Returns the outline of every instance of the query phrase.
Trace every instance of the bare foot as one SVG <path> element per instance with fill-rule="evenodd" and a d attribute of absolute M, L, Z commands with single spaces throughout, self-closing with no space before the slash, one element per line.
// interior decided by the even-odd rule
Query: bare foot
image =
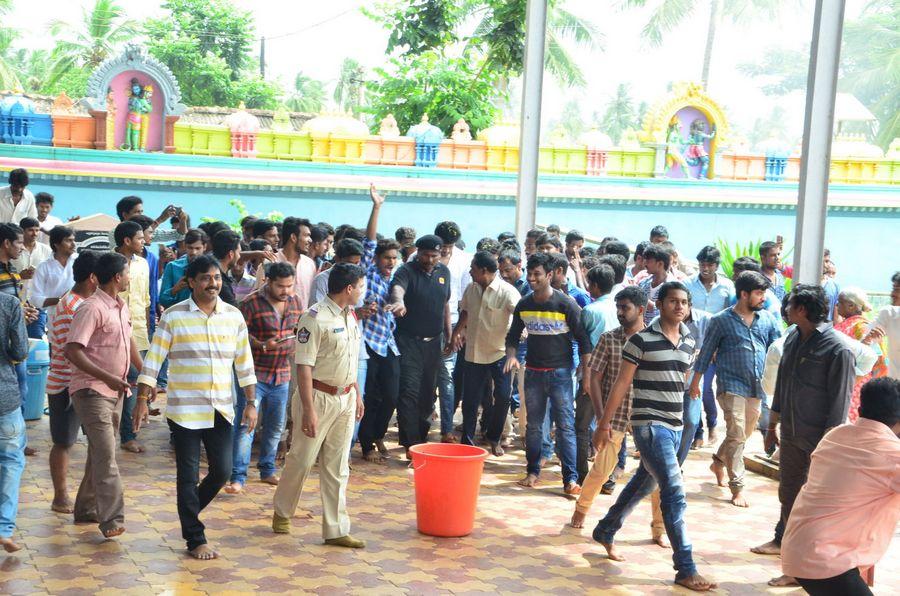
<path fill-rule="evenodd" d="M 749 503 L 745 497 L 743 497 L 742 491 L 738 491 L 732 494 L 731 503 L 735 506 L 744 508 L 749 507 Z"/>
<path fill-rule="evenodd" d="M 499 443 L 490 442 L 490 450 L 492 454 L 496 457 L 502 457 L 505 453 L 504 449 L 500 445 Z"/>
<path fill-rule="evenodd" d="M 526 477 L 516 482 L 519 486 L 528 487 L 535 487 L 538 483 L 538 477 L 533 474 L 528 474 Z"/>
<path fill-rule="evenodd" d="M 18 544 L 11 538 L 0 538 L 0 546 L 8 553 L 12 553 L 21 550 L 22 546 Z"/>
<path fill-rule="evenodd" d="M 780 545 L 774 541 L 770 541 L 766 543 L 759 546 L 754 547 L 750 549 L 753 553 L 757 554 L 768 555 L 779 555 L 781 551 L 780 550 Z"/>
<path fill-rule="evenodd" d="M 383 440 L 374 441 L 376 448 L 381 455 L 386 457 L 389 453 L 389 451 L 385 444 Z"/>
<path fill-rule="evenodd" d="M 131 440 L 121 445 L 121 449 L 134 453 L 143 453 L 144 449 L 142 445 L 135 440 Z"/>
<path fill-rule="evenodd" d="M 126 530 L 124 526 L 112 528 L 108 530 L 102 531 L 103 536 L 108 539 L 110 539 L 122 535 Z"/>
<path fill-rule="evenodd" d="M 263 478 L 259 478 L 262 483 L 266 483 L 270 485 L 277 486 L 279 483 L 279 477 L 275 475 L 274 475 Z"/>
<path fill-rule="evenodd" d="M 607 555 L 610 560 L 617 561 L 621 562 L 626 560 L 624 556 L 619 553 L 615 545 L 611 543 L 607 543 L 599 542 L 606 549 Z"/>
<path fill-rule="evenodd" d="M 569 523 L 570 527 L 579 529 L 584 527 L 584 521 L 587 515 L 576 510 L 573 514 L 571 519 Z"/>
<path fill-rule="evenodd" d="M 666 549 L 670 549 L 671 545 L 666 536 L 664 535 L 653 537 L 653 543 L 662 548 Z"/>
<path fill-rule="evenodd" d="M 200 560 L 209 560 L 218 558 L 218 553 L 211 547 L 207 544 L 203 544 L 194 548 L 194 549 L 188 551 L 193 558 Z"/>
<path fill-rule="evenodd" d="M 33 456 L 37 454 L 38 450 L 29 446 L 24 447 L 24 454 L 27 456 Z"/>
<path fill-rule="evenodd" d="M 728 485 L 726 479 L 725 466 L 714 460 L 712 464 L 710 465 L 710 469 L 714 474 L 716 478 L 717 484 L 720 487 L 727 487 Z"/>
<path fill-rule="evenodd" d="M 581 494 L 582 490 L 581 486 L 574 482 L 570 482 L 565 485 L 564 490 L 565 495 L 572 497 L 576 497 Z"/>
<path fill-rule="evenodd" d="M 708 580 L 699 574 L 695 574 L 691 576 L 675 580 L 676 584 L 681 585 L 691 590 L 700 592 L 707 591 L 714 589 L 718 586 L 716 583 L 710 580 Z"/>
<path fill-rule="evenodd" d="M 54 500 L 51 504 L 51 510 L 55 512 L 67 514 L 73 513 L 73 506 L 71 502 L 67 499 L 61 502 L 58 502 Z"/>
<path fill-rule="evenodd" d="M 224 491 L 228 494 L 236 495 L 242 492 L 243 485 L 238 482 L 233 482 L 228 484 L 224 487 Z"/>
<path fill-rule="evenodd" d="M 366 461 L 371 463 L 382 464 L 386 462 L 386 457 L 376 450 L 373 450 L 363 454 L 363 459 Z"/>
<path fill-rule="evenodd" d="M 769 580 L 768 585 L 774 587 L 786 587 L 797 586 L 799 585 L 795 578 L 785 575 L 780 576 Z"/>

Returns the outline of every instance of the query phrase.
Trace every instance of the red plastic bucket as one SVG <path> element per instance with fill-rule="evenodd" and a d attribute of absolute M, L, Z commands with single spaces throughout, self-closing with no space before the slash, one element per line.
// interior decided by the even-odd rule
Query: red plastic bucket
<path fill-rule="evenodd" d="M 481 448 L 462 444 L 426 443 L 410 447 L 414 472 L 415 494 L 418 532 L 428 535 L 442 537 L 457 537 L 469 535 L 473 531 L 476 508 L 484 462 L 488 455 L 487 451 Z"/>

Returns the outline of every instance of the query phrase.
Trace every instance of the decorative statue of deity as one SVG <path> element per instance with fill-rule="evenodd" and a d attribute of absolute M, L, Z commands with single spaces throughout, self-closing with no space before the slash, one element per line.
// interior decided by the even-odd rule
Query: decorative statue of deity
<path fill-rule="evenodd" d="M 684 155 L 689 166 L 701 165 L 698 175 L 698 179 L 706 179 L 710 158 L 704 146 L 704 141 L 715 138 L 716 130 L 714 125 L 710 133 L 706 134 L 706 124 L 703 119 L 697 118 L 691 124 L 687 150 Z"/>
<path fill-rule="evenodd" d="M 146 151 L 148 144 L 148 137 L 150 126 L 150 112 L 152 109 L 152 102 L 153 88 L 149 84 L 144 87 L 144 98 L 149 108 L 147 112 L 143 113 L 141 117 L 142 122 L 141 126 L 140 143 L 139 144 L 141 151 Z"/>
<path fill-rule="evenodd" d="M 397 121 L 392 113 L 388 113 L 381 121 L 379 131 L 379 136 L 386 138 L 396 138 L 401 136 Z"/>
<path fill-rule="evenodd" d="M 106 107 L 107 111 L 106 122 L 106 138 L 105 136 L 107 150 L 115 150 L 115 131 L 116 109 L 113 90 L 109 86 L 106 98 Z"/>
<path fill-rule="evenodd" d="M 461 117 L 454 125 L 451 135 L 451 139 L 455 141 L 471 141 L 472 137 L 469 125 Z"/>
<path fill-rule="evenodd" d="M 126 121 L 125 139 L 121 149 L 128 151 L 146 151 L 146 145 L 142 145 L 142 136 L 145 141 L 145 135 L 142 135 L 142 131 L 145 115 L 149 115 L 152 110 L 152 105 L 150 100 L 152 93 L 150 86 L 142 87 L 136 78 L 132 78 L 128 103 L 128 113 Z"/>
<path fill-rule="evenodd" d="M 666 137 L 666 166 L 667 170 L 679 167 L 685 178 L 692 178 L 687 163 L 682 153 L 682 147 L 688 142 L 681 136 L 680 127 L 680 123 L 677 116 L 673 116 L 670 120 Z"/>

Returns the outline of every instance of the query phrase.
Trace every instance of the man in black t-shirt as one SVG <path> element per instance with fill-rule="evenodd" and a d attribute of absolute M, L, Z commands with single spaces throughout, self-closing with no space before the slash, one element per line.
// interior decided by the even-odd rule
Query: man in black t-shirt
<path fill-rule="evenodd" d="M 450 318 L 449 305 L 451 276 L 448 268 L 439 262 L 442 240 L 438 236 L 426 235 L 416 242 L 417 254 L 413 261 L 402 265 L 394 275 L 390 292 L 390 302 L 384 310 L 395 313 L 396 321 L 395 337 L 400 354 L 400 390 L 397 405 L 400 442 L 407 450 L 413 445 L 426 442 L 434 406 L 437 368 L 441 363 L 441 355 L 450 337 Z"/>
<path fill-rule="evenodd" d="M 504 373 L 519 369 L 521 364 L 517 357 L 518 345 L 523 329 L 528 331 L 525 368 L 526 442 L 527 476 L 518 482 L 521 486 L 532 487 L 538 483 L 543 435 L 543 423 L 548 403 L 552 404 L 551 411 L 557 427 L 556 439 L 561 461 L 564 488 L 567 495 L 576 496 L 581 493 L 576 466 L 576 447 L 574 411 L 573 351 L 571 342 L 577 342 L 579 353 L 584 357 L 591 352 L 590 340 L 580 321 L 581 309 L 573 299 L 550 285 L 555 268 L 552 256 L 544 253 L 536 253 L 529 257 L 527 264 L 528 283 L 534 291 L 520 300 L 514 312 L 512 324 L 506 339 L 507 360 L 504 369 Z"/>

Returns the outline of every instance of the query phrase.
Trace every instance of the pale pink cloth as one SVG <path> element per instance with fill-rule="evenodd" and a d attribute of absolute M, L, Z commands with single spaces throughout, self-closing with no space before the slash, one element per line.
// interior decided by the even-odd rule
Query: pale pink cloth
<path fill-rule="evenodd" d="M 885 424 L 861 417 L 855 424 L 842 425 L 827 433 L 813 453 L 807 482 L 802 489 L 791 511 L 781 549 L 783 573 L 789 576 L 810 579 L 830 578 L 857 567 L 865 568 L 875 565 L 888 548 L 900 515 L 900 440 Z"/>
<path fill-rule="evenodd" d="M 295 268 L 295 294 L 303 311 L 307 310 L 309 306 L 309 300 L 314 279 L 317 273 L 317 268 L 314 260 L 307 256 L 301 254 L 298 262 Z M 261 287 L 265 280 L 265 261 L 257 268 L 256 283 L 257 287 Z M 284 262 L 293 265 L 284 255 L 283 250 L 278 250 L 275 255 L 276 262 Z"/>
<path fill-rule="evenodd" d="M 78 344 L 84 347 L 84 353 L 93 364 L 124 380 L 129 370 L 132 327 L 128 306 L 120 297 L 113 298 L 102 290 L 98 290 L 74 312 L 66 344 Z M 111 389 L 102 381 L 84 372 L 73 364 L 69 389 L 70 395 L 81 389 L 91 389 L 106 397 L 118 397 L 117 392 Z"/>

